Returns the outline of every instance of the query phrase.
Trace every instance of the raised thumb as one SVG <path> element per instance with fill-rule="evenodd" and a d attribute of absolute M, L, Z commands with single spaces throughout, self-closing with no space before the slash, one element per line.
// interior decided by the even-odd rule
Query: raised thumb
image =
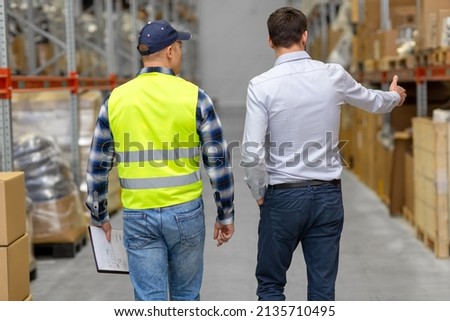
<path fill-rule="evenodd" d="M 398 77 L 397 75 L 394 75 L 392 82 L 390 85 L 389 90 L 391 91 L 395 91 L 396 87 L 397 87 Z"/>
<path fill-rule="evenodd" d="M 398 80 L 398 76 L 396 75 L 393 76 L 392 84 L 390 85 L 397 86 Z"/>

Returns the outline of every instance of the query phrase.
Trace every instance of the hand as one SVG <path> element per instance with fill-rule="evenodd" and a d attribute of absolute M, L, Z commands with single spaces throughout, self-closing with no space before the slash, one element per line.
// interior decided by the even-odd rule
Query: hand
<path fill-rule="evenodd" d="M 265 200 L 263 196 L 261 199 L 259 199 L 256 201 L 258 206 L 262 206 L 263 205 Z"/>
<path fill-rule="evenodd" d="M 232 223 L 233 224 L 224 225 L 217 222 L 216 221 L 214 228 L 214 234 L 213 239 L 218 241 L 217 242 L 217 247 L 221 246 L 224 243 L 228 242 L 231 238 L 234 232 L 234 224 Z"/>
<path fill-rule="evenodd" d="M 394 75 L 392 83 L 390 85 L 389 90 L 397 92 L 400 96 L 400 101 L 397 106 L 401 106 L 404 102 L 407 95 L 406 94 L 406 90 L 402 87 L 397 85 L 398 80 L 398 76 L 396 75 Z"/>
<path fill-rule="evenodd" d="M 101 227 L 105 233 L 106 237 L 109 243 L 111 240 L 111 233 L 112 227 L 110 223 L 111 222 L 106 222 L 108 223 L 103 223 L 101 226 Z"/>

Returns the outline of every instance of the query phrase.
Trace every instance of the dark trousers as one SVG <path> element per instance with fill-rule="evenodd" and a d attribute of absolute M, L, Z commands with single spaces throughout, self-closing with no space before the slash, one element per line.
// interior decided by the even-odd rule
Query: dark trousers
<path fill-rule="evenodd" d="M 308 289 L 307 300 L 335 300 L 335 285 L 338 269 L 340 236 L 343 228 L 344 216 L 341 188 L 340 184 L 327 183 L 323 185 L 284 189 L 269 188 L 265 196 L 265 202 L 260 208 L 260 219 L 258 229 L 258 249 L 256 275 L 258 284 L 257 291 L 258 299 L 274 301 L 285 300 L 284 289 L 286 282 L 286 273 L 290 266 L 295 248 L 301 243 L 307 269 Z"/>

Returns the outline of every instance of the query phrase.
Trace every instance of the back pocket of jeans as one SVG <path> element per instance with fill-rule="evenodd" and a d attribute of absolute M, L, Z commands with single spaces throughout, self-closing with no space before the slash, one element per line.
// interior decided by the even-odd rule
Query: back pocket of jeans
<path fill-rule="evenodd" d="M 149 235 L 149 231 L 147 225 L 146 216 L 145 212 L 125 209 L 123 211 L 123 219 L 124 241 L 124 246 L 128 249 L 142 249 L 150 242 L 153 237 Z"/>
<path fill-rule="evenodd" d="M 201 205 L 200 207 L 191 212 L 183 213 L 179 213 L 175 215 L 179 231 L 180 236 L 180 240 L 183 245 L 191 247 L 196 246 L 202 242 L 203 242 L 205 235 L 205 227 L 203 211 L 203 207 Z"/>

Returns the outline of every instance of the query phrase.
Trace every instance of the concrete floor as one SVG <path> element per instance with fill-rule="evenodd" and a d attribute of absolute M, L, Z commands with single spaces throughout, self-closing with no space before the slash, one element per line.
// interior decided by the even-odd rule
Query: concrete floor
<path fill-rule="evenodd" d="M 364 185 L 349 171 L 344 171 L 342 179 L 346 219 L 341 244 L 341 254 L 340 267 L 336 289 L 336 298 L 341 301 L 404 300 L 425 301 L 430 300 L 450 300 L 450 259 L 436 259 L 432 251 L 416 238 L 414 229 L 402 218 L 390 217 L 386 207 L 373 192 Z M 256 301 L 255 291 L 256 285 L 254 274 L 256 253 L 258 210 L 243 180 L 243 173 L 239 165 L 239 148 L 234 148 L 233 153 L 233 164 L 235 179 L 236 230 L 233 239 L 227 244 L 218 249 L 212 238 L 215 209 L 210 187 L 205 176 L 204 193 L 207 234 L 205 257 L 205 269 L 201 300 L 212 301 Z M 127 275 L 100 274 L 96 271 L 89 242 L 74 258 L 60 259 L 37 258 L 37 278 L 31 282 L 31 291 L 34 301 L 54 301 L 59 300 L 122 301 L 133 300 L 133 292 Z M 297 301 L 306 300 L 306 274 L 301 251 L 299 248 L 289 271 L 286 291 L 287 299 Z M 241 140 L 244 121 L 244 110 L 220 110 L 221 117 L 228 143 Z M 111 217 L 114 228 L 122 227 L 120 212 Z"/>

